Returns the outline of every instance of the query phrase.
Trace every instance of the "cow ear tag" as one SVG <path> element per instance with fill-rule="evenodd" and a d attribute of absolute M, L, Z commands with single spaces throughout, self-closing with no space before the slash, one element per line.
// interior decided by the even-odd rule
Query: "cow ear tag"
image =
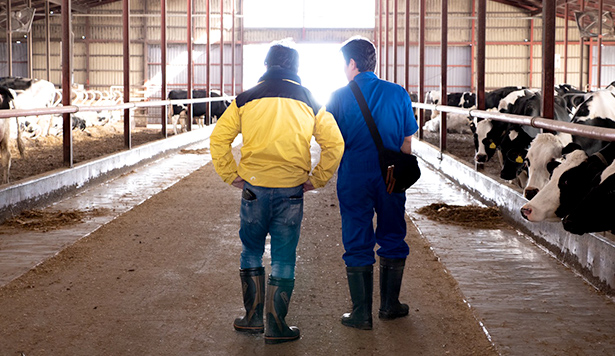
<path fill-rule="evenodd" d="M 495 143 L 492 142 L 489 147 L 491 149 L 495 149 L 496 147 Z"/>
<path fill-rule="evenodd" d="M 515 162 L 520 164 L 523 163 L 523 158 L 520 156 L 518 156 L 515 161 Z"/>

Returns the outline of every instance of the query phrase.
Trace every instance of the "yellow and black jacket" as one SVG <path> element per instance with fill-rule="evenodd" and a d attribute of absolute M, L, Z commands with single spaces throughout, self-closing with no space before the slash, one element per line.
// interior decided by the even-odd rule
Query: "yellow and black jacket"
<path fill-rule="evenodd" d="M 336 171 L 344 151 L 344 142 L 336 122 L 331 114 L 317 104 L 309 91 L 301 85 L 299 77 L 290 71 L 277 67 L 272 67 L 265 73 L 256 86 L 238 95 L 216 124 L 210 139 L 210 149 L 215 170 L 226 183 L 230 184 L 239 176 L 252 185 L 273 188 L 283 188 L 299 186 L 308 180 L 308 176 L 315 188 L 323 187 Z M 231 144 L 240 132 L 243 137 L 243 145 L 241 149 L 241 157 L 238 167 L 231 151 Z M 310 149 L 312 135 L 321 148 L 320 160 L 309 176 L 312 167 Z"/>

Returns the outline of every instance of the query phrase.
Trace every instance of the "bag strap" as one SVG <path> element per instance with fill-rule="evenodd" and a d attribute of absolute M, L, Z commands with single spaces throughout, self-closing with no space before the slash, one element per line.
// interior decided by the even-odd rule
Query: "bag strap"
<path fill-rule="evenodd" d="M 374 120 L 369 109 L 365 99 L 361 91 L 356 82 L 353 80 L 348 83 L 358 103 L 366 123 L 370 131 L 372 137 L 374 141 L 379 152 L 383 151 L 385 149 L 380 135 Z"/>

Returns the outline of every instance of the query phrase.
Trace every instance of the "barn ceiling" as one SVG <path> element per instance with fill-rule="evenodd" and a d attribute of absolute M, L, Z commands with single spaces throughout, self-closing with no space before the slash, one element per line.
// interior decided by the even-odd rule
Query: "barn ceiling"
<path fill-rule="evenodd" d="M 574 14 L 575 11 L 580 11 L 581 3 L 585 1 L 585 10 L 595 9 L 599 8 L 599 0 L 556 0 L 556 8 L 557 16 L 564 18 L 565 16 L 565 5 L 568 4 L 569 17 L 570 21 L 575 19 Z M 531 16 L 536 16 L 541 14 L 543 0 L 492 0 L 492 1 L 513 6 L 525 10 Z M 615 0 L 603 0 L 603 11 L 609 11 L 615 16 Z"/>
<path fill-rule="evenodd" d="M 87 13 L 87 10 L 93 7 L 99 6 L 118 1 L 119 0 L 72 0 L 71 4 L 73 12 L 82 13 Z M 45 13 L 45 6 L 46 0 L 31 0 L 31 6 L 36 9 L 36 14 L 41 15 Z M 11 10 L 14 11 L 28 7 L 28 0 L 11 0 Z M 60 13 L 62 0 L 49 0 L 50 11 L 56 13 Z M 6 8 L 6 1 L 0 1 L 0 6 L 3 12 Z"/>
<path fill-rule="evenodd" d="M 580 11 L 580 3 L 585 1 L 585 10 L 594 9 L 598 9 L 599 5 L 599 0 L 557 0 L 557 17 L 565 17 L 565 6 L 568 2 L 569 14 L 569 19 L 574 21 L 574 11 Z M 529 16 L 539 16 L 542 11 L 542 0 L 490 0 L 492 1 L 505 4 L 525 10 Z M 122 0 L 72 0 L 71 4 L 73 12 L 82 13 L 87 13 L 90 8 L 116 2 Z M 44 13 L 46 0 L 31 0 L 32 7 L 36 8 L 36 14 L 40 16 Z M 28 0 L 10 0 L 13 11 L 28 7 Z M 615 0 L 603 0 L 604 11 L 610 11 L 615 18 Z M 56 13 L 60 12 L 62 0 L 49 0 L 50 10 Z M 4 12 L 6 7 L 6 2 L 0 0 L 0 12 Z"/>

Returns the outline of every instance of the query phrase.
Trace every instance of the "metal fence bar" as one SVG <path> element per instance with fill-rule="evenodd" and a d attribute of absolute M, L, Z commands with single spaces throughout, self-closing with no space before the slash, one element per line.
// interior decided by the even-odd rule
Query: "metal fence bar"
<path fill-rule="evenodd" d="M 539 117 L 533 117 L 473 109 L 466 109 L 457 107 L 438 105 L 419 103 L 413 103 L 413 107 L 437 111 L 442 111 L 459 114 L 466 115 L 477 118 L 490 119 L 516 124 L 525 125 L 548 130 L 562 132 L 595 139 L 607 141 L 615 141 L 615 129 L 578 124 Z"/>
<path fill-rule="evenodd" d="M 144 107 L 151 107 L 171 105 L 176 105 L 186 103 L 199 103 L 228 100 L 230 101 L 236 98 L 233 96 L 221 96 L 223 97 L 208 98 L 204 98 L 185 100 L 180 99 L 174 100 L 151 101 L 145 102 L 132 102 L 115 105 L 99 106 L 82 106 L 74 105 L 49 108 L 20 109 L 10 110 L 0 110 L 0 119 L 6 119 L 16 117 L 22 117 L 29 116 L 62 114 L 67 113 L 102 111 L 123 110 Z"/>

